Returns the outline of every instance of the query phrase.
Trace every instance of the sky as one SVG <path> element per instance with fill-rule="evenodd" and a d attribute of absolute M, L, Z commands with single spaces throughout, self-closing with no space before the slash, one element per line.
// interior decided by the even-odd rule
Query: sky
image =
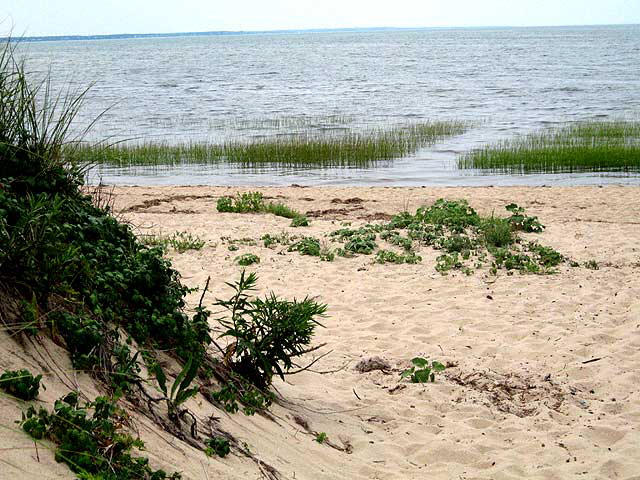
<path fill-rule="evenodd" d="M 640 23 L 640 0 L 301 0 L 0 0 L 0 34 L 12 30 L 14 36 L 83 35 L 130 33 L 163 33 L 201 31 L 219 31 L 370 27 L 456 27 L 479 26 L 536 26 Z"/>

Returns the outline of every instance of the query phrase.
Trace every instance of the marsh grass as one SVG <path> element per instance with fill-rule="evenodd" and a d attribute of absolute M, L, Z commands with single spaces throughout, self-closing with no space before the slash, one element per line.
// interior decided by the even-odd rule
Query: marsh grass
<path fill-rule="evenodd" d="M 594 121 L 584 122 L 544 131 L 474 150 L 459 159 L 458 166 L 464 169 L 481 169 L 503 173 L 556 173 L 622 171 L 640 171 L 640 121 L 620 121 Z"/>
<path fill-rule="evenodd" d="M 360 132 L 333 132 L 297 134 L 260 138 L 249 141 L 229 141 L 221 143 L 207 143 L 189 142 L 174 144 L 167 142 L 121 143 L 113 145 L 75 145 L 73 150 L 64 151 L 68 157 L 83 164 L 96 164 L 119 167 L 144 166 L 154 167 L 167 166 L 181 166 L 193 164 L 232 164 L 248 167 L 277 164 L 292 167 L 365 167 L 414 154 L 420 149 L 447 137 L 462 134 L 469 128 L 469 124 L 461 121 L 435 121 L 395 126 L 388 129 L 371 129 Z"/>

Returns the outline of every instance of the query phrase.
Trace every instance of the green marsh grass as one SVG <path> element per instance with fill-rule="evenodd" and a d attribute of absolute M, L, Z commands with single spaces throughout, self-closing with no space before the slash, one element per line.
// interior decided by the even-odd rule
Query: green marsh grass
<path fill-rule="evenodd" d="M 174 144 L 167 142 L 123 143 L 107 146 L 78 145 L 68 154 L 83 164 L 99 164 L 118 167 L 143 166 L 180 166 L 192 164 L 235 164 L 247 167 L 253 167 L 266 164 L 275 164 L 294 167 L 364 167 L 414 154 L 420 149 L 447 137 L 462 134 L 470 127 L 467 123 L 460 121 L 437 121 L 396 126 L 389 129 L 374 129 L 361 132 L 283 135 L 256 139 L 252 141 L 229 141 L 221 143 L 207 143 L 189 142 Z"/>
<path fill-rule="evenodd" d="M 503 173 L 554 173 L 577 172 L 640 171 L 640 121 L 589 121 L 531 134 L 524 137 L 505 141 L 472 151 L 459 159 L 458 166 L 464 169 L 481 169 Z"/>

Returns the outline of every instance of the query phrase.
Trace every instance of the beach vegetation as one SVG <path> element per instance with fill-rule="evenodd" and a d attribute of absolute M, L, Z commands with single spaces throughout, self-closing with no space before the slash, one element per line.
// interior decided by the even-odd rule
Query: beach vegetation
<path fill-rule="evenodd" d="M 239 411 L 241 404 L 243 413 L 248 416 L 251 416 L 258 412 L 262 412 L 268 409 L 274 399 L 274 394 L 268 390 L 258 388 L 249 381 L 238 374 L 233 373 L 228 381 L 217 390 L 211 393 L 212 400 L 218 403 L 223 409 L 229 413 L 235 413 Z"/>
<path fill-rule="evenodd" d="M 279 234 L 265 234 L 260 238 L 263 242 L 264 247 L 269 248 L 273 248 L 274 245 L 281 245 L 286 246 L 290 245 L 298 238 L 296 235 L 292 235 L 285 231 L 283 231 Z"/>
<path fill-rule="evenodd" d="M 139 438 L 135 438 L 125 431 L 124 426 L 130 423 L 130 416 L 109 398 L 102 396 L 81 406 L 76 392 L 72 392 L 56 401 L 52 413 L 43 408 L 37 410 L 32 406 L 24 413 L 21 423 L 23 430 L 36 440 L 46 439 L 56 444 L 55 455 L 56 461 L 64 463 L 81 478 L 96 478 L 116 480 L 127 480 L 133 478 L 144 478 L 156 480 L 171 479 L 176 480 L 182 477 L 177 473 L 169 475 L 162 470 L 154 470 L 150 467 L 146 458 L 132 456 L 134 449 L 143 450 L 144 444 Z"/>
<path fill-rule="evenodd" d="M 256 255 L 251 253 L 247 253 L 239 256 L 235 258 L 234 262 L 241 266 L 247 266 L 260 263 L 260 258 Z"/>
<path fill-rule="evenodd" d="M 626 171 L 640 171 L 640 122 L 632 120 L 599 121 L 579 122 L 530 134 L 522 137 L 506 140 L 474 150 L 458 159 L 458 167 L 464 169 L 479 169 L 491 172 L 515 174 Z"/>
<path fill-rule="evenodd" d="M 231 164 L 251 168 L 266 165 L 277 165 L 293 167 L 367 167 L 415 154 L 419 149 L 431 145 L 442 139 L 464 133 L 471 126 L 465 121 L 426 121 L 418 123 L 409 123 L 383 128 L 376 128 L 359 131 L 308 133 L 271 136 L 245 141 L 230 140 L 221 143 L 193 142 L 180 143 L 158 142 L 123 142 L 110 145 L 75 144 L 73 150 L 65 151 L 65 156 L 86 163 L 120 167 L 143 166 L 153 167 L 198 164 Z"/>
<path fill-rule="evenodd" d="M 222 436 L 215 436 L 210 438 L 205 441 L 206 447 L 205 453 L 209 456 L 217 456 L 223 458 L 229 454 L 231 450 L 230 443 L 228 439 Z"/>
<path fill-rule="evenodd" d="M 316 256 L 320 257 L 321 249 L 320 242 L 317 238 L 313 237 L 302 237 L 302 238 L 289 246 L 288 251 L 291 252 L 296 251 L 303 255 Z"/>
<path fill-rule="evenodd" d="M 376 252 L 375 262 L 381 264 L 389 263 L 398 264 L 415 264 L 421 262 L 422 258 L 418 255 L 412 252 L 405 254 L 399 254 L 393 251 L 381 249 Z"/>
<path fill-rule="evenodd" d="M 538 217 L 526 215 L 524 208 L 512 203 L 504 207 L 507 211 L 511 212 L 511 216 L 507 218 L 507 220 L 515 230 L 520 230 L 526 232 L 541 233 L 546 227 L 539 222 Z"/>
<path fill-rule="evenodd" d="M 412 383 L 420 383 L 435 382 L 435 375 L 445 370 L 445 366 L 441 363 L 436 361 L 430 361 L 421 357 L 416 357 L 411 360 L 412 366 L 408 369 L 401 372 L 400 379 L 409 378 Z"/>
<path fill-rule="evenodd" d="M 170 389 L 167 386 L 167 378 L 165 373 L 161 366 L 158 362 L 151 362 L 148 364 L 150 373 L 154 374 L 159 387 L 164 396 L 163 400 L 167 403 L 169 418 L 174 421 L 178 421 L 180 406 L 190 398 L 198 394 L 199 388 L 190 386 L 198 373 L 200 365 L 198 361 L 194 361 L 194 357 L 189 357 L 180 372 L 176 377 Z"/>
<path fill-rule="evenodd" d="M 0 377 L 0 389 L 13 396 L 23 400 L 32 400 L 38 396 L 42 375 L 40 374 L 34 377 L 28 369 L 21 369 L 16 371 L 6 370 Z"/>
<path fill-rule="evenodd" d="M 309 226 L 309 220 L 301 213 L 292 209 L 284 204 L 275 202 L 271 202 L 265 203 L 262 193 L 258 192 L 248 192 L 246 193 L 238 193 L 233 197 L 226 196 L 219 199 L 217 203 L 217 208 L 219 212 L 236 213 L 270 213 L 274 215 L 290 219 L 292 220 L 291 227 Z"/>
<path fill-rule="evenodd" d="M 599 270 L 599 266 L 598 262 L 594 259 L 591 259 L 584 263 L 585 268 L 592 270 Z"/>
<path fill-rule="evenodd" d="M 301 301 L 290 301 L 281 299 L 272 293 L 265 298 L 250 298 L 249 294 L 256 288 L 257 278 L 255 273 L 246 274 L 243 270 L 238 281 L 229 285 L 235 293 L 227 300 L 218 300 L 215 305 L 227 311 L 228 315 L 217 319 L 223 329 L 222 337 L 231 339 L 230 355 L 227 360 L 233 372 L 247 380 L 253 385 L 261 389 L 270 386 L 274 374 L 284 379 L 285 374 L 294 366 L 294 359 L 310 351 L 309 346 L 316 326 L 321 326 L 317 318 L 324 316 L 327 306 L 307 297 Z"/>
<path fill-rule="evenodd" d="M 206 242 L 200 238 L 186 231 L 179 231 L 168 236 L 151 234 L 152 235 L 144 235 L 140 237 L 140 241 L 145 245 L 152 247 L 159 247 L 166 251 L 170 248 L 174 249 L 177 253 L 183 253 L 190 250 L 200 250 L 205 246 Z"/>
<path fill-rule="evenodd" d="M 554 273 L 553 267 L 565 260 L 562 255 L 549 247 L 544 247 L 535 242 L 526 242 L 518 236 L 518 232 L 541 233 L 545 228 L 536 217 L 527 215 L 524 208 L 512 203 L 505 207 L 510 216 L 500 217 L 493 215 L 486 217 L 479 214 L 464 200 L 437 199 L 434 203 L 418 208 L 415 214 L 405 211 L 396 214 L 386 223 L 371 223 L 357 227 L 345 226 L 328 234 L 329 238 L 336 242 L 344 242 L 343 247 L 334 250 L 337 256 L 351 256 L 376 253 L 375 263 L 416 263 L 422 260 L 415 250 L 421 246 L 434 248 L 443 252 L 436 259 L 436 271 L 445 274 L 455 269 L 469 276 L 489 262 L 491 272 L 497 273 L 497 269 L 517 270 L 523 273 Z M 378 246 L 378 240 L 403 249 L 404 255 Z"/>

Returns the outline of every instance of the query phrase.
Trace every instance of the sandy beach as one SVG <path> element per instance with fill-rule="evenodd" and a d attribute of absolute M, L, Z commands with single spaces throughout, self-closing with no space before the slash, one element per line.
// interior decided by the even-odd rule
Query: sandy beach
<path fill-rule="evenodd" d="M 314 354 L 326 354 L 311 369 L 274 382 L 277 399 L 267 416 L 230 415 L 197 396 L 187 404 L 201 418 L 211 418 L 240 441 L 259 459 L 258 463 L 236 452 L 224 459 L 211 458 L 176 439 L 172 439 L 141 416 L 136 425 L 152 463 L 169 471 L 182 471 L 185 479 L 268 479 L 272 467 L 282 479 L 640 479 L 640 189 L 633 187 L 553 187 L 447 188 L 315 187 L 255 188 L 251 187 L 118 187 L 113 190 L 114 214 L 132 224 L 139 235 L 186 231 L 207 241 L 203 250 L 169 254 L 186 285 L 200 288 L 211 278 L 204 305 L 231 295 L 225 283 L 237 280 L 242 268 L 233 262 L 238 254 L 255 253 L 261 263 L 246 268 L 259 274 L 259 295 L 272 291 L 285 298 L 314 296 L 329 307 L 314 340 L 327 345 Z M 286 247 L 265 248 L 260 240 L 265 233 L 311 235 L 330 243 L 326 235 L 348 221 L 353 228 L 431 203 L 439 198 L 465 199 L 482 215 L 506 215 L 504 206 L 514 201 L 546 226 L 544 233 L 522 235 L 552 247 L 581 265 L 593 259 L 600 268 L 571 267 L 567 261 L 554 275 L 490 274 L 487 268 L 469 276 L 455 271 L 443 276 L 434 269 L 438 252 L 422 246 L 418 252 L 424 260 L 416 265 L 375 264 L 371 255 L 327 261 L 286 251 Z M 66 374 L 72 368 L 62 349 L 44 337 L 21 346 L 2 332 L 0 359 L 3 368 L 24 367 L 48 371 L 40 398 L 45 406 L 77 384 L 89 398 L 99 393 L 87 376 Z M 35 451 L 33 442 L 12 423 L 20 417 L 21 406 L 3 395 L 0 415 L 5 432 L 0 436 L 1 478 L 71 478 L 68 468 L 55 462 L 50 450 Z M 310 227 L 292 228 L 289 220 L 267 214 L 218 213 L 215 202 L 223 195 L 256 190 L 309 216 Z M 417 355 L 449 365 L 434 383 L 416 384 L 400 380 L 400 374 Z M 376 356 L 386 360 L 391 368 L 361 373 L 354 368 L 361 359 Z M 229 239 L 246 239 L 237 251 L 228 251 Z M 197 304 L 199 291 L 188 296 L 191 308 Z M 323 445 L 314 440 L 321 431 L 328 437 Z"/>

